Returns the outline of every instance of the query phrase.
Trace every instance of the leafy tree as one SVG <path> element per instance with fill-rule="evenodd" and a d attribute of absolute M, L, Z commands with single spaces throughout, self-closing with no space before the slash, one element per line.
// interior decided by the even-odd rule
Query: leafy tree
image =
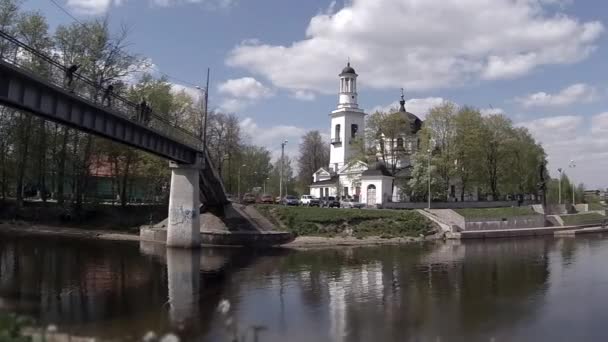
<path fill-rule="evenodd" d="M 299 170 L 298 175 L 299 181 L 303 187 L 307 187 L 312 181 L 313 173 L 322 167 L 327 167 L 329 164 L 329 157 L 330 151 L 328 142 L 324 141 L 319 131 L 309 131 L 302 137 L 302 141 L 299 146 L 299 155 L 298 160 Z"/>

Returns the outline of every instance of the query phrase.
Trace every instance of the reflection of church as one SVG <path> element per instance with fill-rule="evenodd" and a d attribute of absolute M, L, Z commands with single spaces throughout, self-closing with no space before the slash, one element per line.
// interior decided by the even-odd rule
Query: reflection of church
<path fill-rule="evenodd" d="M 357 101 L 357 75 L 354 69 L 348 64 L 339 75 L 340 81 L 339 102 L 337 108 L 331 112 L 331 134 L 330 165 L 326 168 L 321 168 L 313 174 L 313 182 L 310 186 L 310 194 L 318 197 L 337 196 L 348 196 L 368 205 L 373 206 L 390 201 L 400 201 L 408 199 L 394 183 L 395 177 L 402 178 L 409 178 L 411 167 L 411 156 L 418 148 L 419 143 L 418 134 L 423 122 L 415 115 L 405 110 L 405 101 L 402 95 L 398 115 L 403 115 L 410 128 L 403 132 L 398 139 L 389 140 L 379 131 L 376 146 L 378 151 L 384 151 L 384 158 L 377 156 L 378 160 L 385 160 L 387 164 L 377 163 L 371 165 L 355 159 L 358 147 L 354 139 L 361 138 L 365 144 L 365 111 L 359 108 Z M 395 155 L 400 156 L 394 160 L 385 156 Z M 389 171 L 393 165 L 396 171 L 394 175 Z M 400 153 L 389 153 L 394 149 Z"/>

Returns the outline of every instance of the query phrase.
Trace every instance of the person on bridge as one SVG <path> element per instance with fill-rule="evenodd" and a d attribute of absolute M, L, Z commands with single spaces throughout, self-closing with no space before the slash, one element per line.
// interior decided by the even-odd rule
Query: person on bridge
<path fill-rule="evenodd" d="M 107 106 L 110 107 L 111 107 L 112 104 L 111 99 L 113 95 L 114 86 L 111 84 L 109 85 L 108 85 L 104 92 L 104 94 L 102 100 L 102 105 L 107 102 Z"/>
<path fill-rule="evenodd" d="M 73 80 L 75 72 L 80 68 L 80 65 L 74 64 L 65 70 L 65 80 L 67 88 L 72 92 L 74 91 L 72 87 Z"/>

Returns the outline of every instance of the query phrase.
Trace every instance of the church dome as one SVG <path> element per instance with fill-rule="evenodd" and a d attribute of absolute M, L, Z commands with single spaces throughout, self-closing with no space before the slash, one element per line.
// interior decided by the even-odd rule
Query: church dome
<path fill-rule="evenodd" d="M 347 65 L 342 71 L 340 75 L 347 74 L 356 74 L 355 69 L 350 66 L 350 62 L 348 62 Z"/>
<path fill-rule="evenodd" d="M 409 123 L 410 125 L 410 129 L 408 133 L 415 134 L 422 128 L 422 120 L 421 120 L 414 114 L 406 111 L 405 107 L 405 103 L 404 96 L 402 95 L 400 103 L 400 107 L 398 112 L 394 113 L 403 117 L 405 121 Z"/>

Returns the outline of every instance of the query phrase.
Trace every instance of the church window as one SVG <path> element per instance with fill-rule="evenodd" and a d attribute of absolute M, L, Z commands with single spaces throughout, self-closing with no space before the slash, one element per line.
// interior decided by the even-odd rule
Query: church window
<path fill-rule="evenodd" d="M 351 127 L 351 138 L 356 138 L 358 131 L 358 125 L 356 124 L 352 124 Z"/>
<path fill-rule="evenodd" d="M 403 138 L 399 137 L 397 140 L 397 147 L 400 148 L 404 148 L 404 142 Z"/>
<path fill-rule="evenodd" d="M 337 124 L 335 127 L 335 138 L 334 136 L 335 141 L 339 141 L 340 139 L 340 132 L 341 128 L 340 124 Z"/>

